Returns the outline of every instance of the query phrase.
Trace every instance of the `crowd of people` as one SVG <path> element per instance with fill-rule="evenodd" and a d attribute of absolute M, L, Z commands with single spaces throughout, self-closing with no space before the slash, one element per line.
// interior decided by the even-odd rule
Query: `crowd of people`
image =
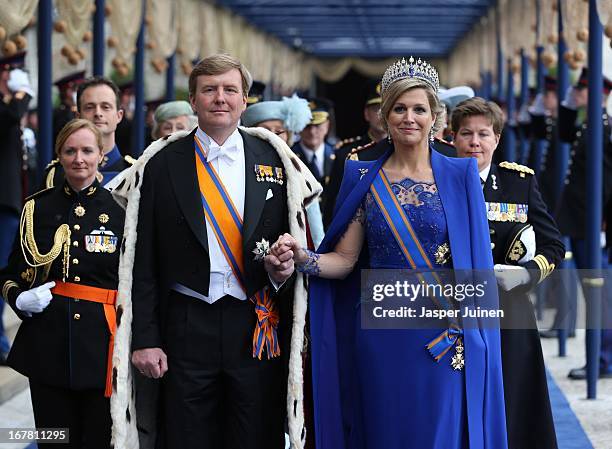
<path fill-rule="evenodd" d="M 561 305 L 551 332 L 539 333 L 530 293 L 567 259 L 571 247 L 577 268 L 584 267 L 587 118 L 577 119 L 588 93 L 586 69 L 559 106 L 553 76 L 519 117 L 507 117 L 498 103 L 478 97 L 467 86 L 441 90 L 437 69 L 421 59 L 402 59 L 388 67 L 381 79 L 369 84 L 363 115 L 368 127 L 363 135 L 331 144 L 328 140 L 334 105 L 322 98 L 284 97 L 277 101 L 250 101 L 252 77 L 242 62 L 224 53 L 201 59 L 189 76 L 189 100 L 163 103 L 152 112 L 151 143 L 138 159 L 123 154 L 118 145 L 119 125 L 125 117 L 119 88 L 106 77 L 62 79 L 62 105 L 54 116 L 56 158 L 29 188 L 23 181 L 23 131 L 32 92 L 25 73 L 7 60 L 0 68 L 0 130 L 3 134 L 0 173 L 8 188 L 0 190 L 0 284 L 3 298 L 22 321 L 12 347 L 2 331 L 0 345 L 4 363 L 28 377 L 36 427 L 70 429 L 70 448 L 124 448 L 285 448 L 286 437 L 294 448 L 358 448 L 553 449 L 557 446 L 540 340 L 576 325 L 566 316 L 577 304 Z M 463 301 L 446 294 L 421 297 L 424 311 L 446 310 L 446 319 L 418 318 L 414 327 L 368 328 L 362 320 L 373 300 L 362 290 L 363 269 L 389 273 L 397 280 L 406 269 L 440 285 L 442 273 L 452 270 L 455 282 L 470 272 L 491 280 L 482 301 Z M 551 173 L 557 162 L 555 127 L 572 146 L 570 167 L 559 195 Z M 500 159 L 506 132 L 524 132 L 534 141 L 530 152 L 518 156 L 522 164 Z M 612 191 L 612 137 L 604 102 L 604 204 L 609 217 Z M 600 376 L 612 376 L 612 333 L 603 326 Z M 585 368 L 576 368 L 569 377 L 585 379 Z M 473 313 L 501 312 L 486 319 Z M 603 87 L 605 99 L 612 85 L 607 79 Z"/>

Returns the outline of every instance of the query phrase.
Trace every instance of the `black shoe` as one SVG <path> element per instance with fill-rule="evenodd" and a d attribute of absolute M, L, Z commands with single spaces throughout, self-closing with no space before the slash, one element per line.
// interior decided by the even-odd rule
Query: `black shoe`
<path fill-rule="evenodd" d="M 568 378 L 574 380 L 585 380 L 587 377 L 587 372 L 586 367 L 576 368 L 569 371 Z M 605 370 L 600 369 L 598 379 L 605 379 L 612 378 L 612 370 L 609 369 Z"/>

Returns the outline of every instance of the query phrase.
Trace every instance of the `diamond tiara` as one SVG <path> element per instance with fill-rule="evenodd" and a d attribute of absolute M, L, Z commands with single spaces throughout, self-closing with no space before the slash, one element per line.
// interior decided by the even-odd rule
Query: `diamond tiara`
<path fill-rule="evenodd" d="M 414 58 L 411 56 L 408 61 L 403 58 L 387 68 L 382 79 L 382 92 L 384 93 L 393 82 L 407 78 L 414 78 L 419 79 L 425 82 L 434 89 L 434 92 L 438 93 L 439 87 L 439 78 L 437 70 L 427 62 L 420 59 L 420 58 L 415 62 Z"/>

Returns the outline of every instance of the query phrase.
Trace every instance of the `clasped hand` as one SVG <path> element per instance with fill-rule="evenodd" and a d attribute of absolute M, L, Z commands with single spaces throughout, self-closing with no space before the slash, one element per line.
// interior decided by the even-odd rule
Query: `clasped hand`
<path fill-rule="evenodd" d="M 306 254 L 301 248 L 296 239 L 289 234 L 285 233 L 279 237 L 275 243 L 271 245 L 269 254 L 265 256 L 264 263 L 269 274 L 275 282 L 283 282 L 290 277 L 295 269 L 295 263 L 300 263 L 302 256 Z"/>

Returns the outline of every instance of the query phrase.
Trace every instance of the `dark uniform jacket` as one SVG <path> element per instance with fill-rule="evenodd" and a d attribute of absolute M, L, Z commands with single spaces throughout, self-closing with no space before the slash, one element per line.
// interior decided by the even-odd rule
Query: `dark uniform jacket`
<path fill-rule="evenodd" d="M 555 216 L 562 234 L 574 238 L 581 239 L 585 238 L 587 192 L 587 122 L 578 127 L 575 126 L 577 112 L 561 106 L 559 117 L 559 124 L 560 136 L 563 141 L 572 143 L 567 177 L 564 189 L 557 208 Z M 610 140 L 611 124 L 605 111 L 602 115 L 603 125 L 603 160 L 601 165 L 603 172 L 603 193 L 602 203 L 604 208 L 612 198 L 612 144 Z M 605 217 L 605 209 L 602 216 Z"/>
<path fill-rule="evenodd" d="M 544 115 L 532 115 L 531 127 L 533 140 L 531 146 L 530 157 L 528 165 L 538 173 L 538 181 L 541 193 L 544 201 L 552 212 L 554 211 L 553 206 L 555 202 L 556 168 L 558 153 L 557 155 L 556 146 L 557 121 L 555 117 Z M 536 146 L 538 141 L 545 141 L 545 147 L 540 162 L 540 167 L 536 167 Z"/>
<path fill-rule="evenodd" d="M 342 140 L 335 146 L 335 158 L 333 162 L 328 185 L 326 187 L 326 199 L 325 208 L 322 212 L 323 216 L 323 222 L 326 229 L 331 222 L 336 200 L 343 177 L 345 161 L 353 149 L 373 142 L 368 133 L 364 135 Z"/>
<path fill-rule="evenodd" d="M 95 181 L 89 188 L 77 193 L 66 184 L 39 192 L 27 200 L 33 207 L 32 220 L 27 220 L 22 234 L 17 237 L 8 265 L 0 274 L 3 295 L 22 321 L 8 358 L 8 364 L 17 371 L 39 383 L 76 390 L 105 387 L 109 338 L 109 331 L 102 304 L 70 298 L 55 294 L 49 305 L 40 313 L 26 314 L 17 309 L 16 300 L 21 292 L 51 281 L 63 281 L 112 290 L 117 290 L 119 257 L 125 216 L 123 209 L 113 200 L 110 193 Z M 21 246 L 21 239 L 33 238 L 40 253 L 44 255 L 52 248 L 57 229 L 64 224 L 70 228 L 68 255 L 62 249 L 47 269 L 43 267 L 33 268 L 26 263 Z"/>
<path fill-rule="evenodd" d="M 165 346 L 164 332 L 171 287 L 177 283 L 207 297 L 209 293 L 210 264 L 206 225 L 195 166 L 194 132 L 170 144 L 150 159 L 146 166 L 142 182 L 138 221 L 138 235 L 133 274 L 133 297 L 132 350 Z M 255 165 L 261 165 L 282 168 L 282 163 L 275 149 L 260 139 L 241 132 L 244 144 L 245 166 L 245 195 L 243 235 L 246 293 L 248 298 L 270 283 L 262 262 L 254 261 L 253 250 L 263 238 L 272 243 L 283 233 L 288 232 L 286 184 L 257 180 Z M 288 356 L 292 309 L 292 282 L 288 281 L 272 297 L 279 308 L 280 322 L 278 330 L 281 354 Z M 269 188 L 274 196 L 266 200 Z"/>
<path fill-rule="evenodd" d="M 31 97 L 23 92 L 19 92 L 10 98 L 8 102 L 0 101 L 0 177 L 2 184 L 0 191 L 0 208 L 6 208 L 18 214 L 22 206 L 22 186 L 23 144 L 21 137 L 20 120 L 27 111 Z"/>
<path fill-rule="evenodd" d="M 551 411 L 542 352 L 532 305 L 527 294 L 532 287 L 543 280 L 561 262 L 565 251 L 559 232 L 540 195 L 533 170 L 514 163 L 503 162 L 499 165 L 492 164 L 483 188 L 487 209 L 494 263 L 514 265 L 526 254 L 525 248 L 519 240 L 520 232 L 527 226 L 531 225 L 535 234 L 536 248 L 534 259 L 521 265 L 529 270 L 531 281 L 528 285 L 517 287 L 509 292 L 500 291 L 500 306 L 505 313 L 501 321 L 501 347 L 509 449 L 553 449 L 557 447 Z"/>
<path fill-rule="evenodd" d="M 110 152 L 105 155 L 99 167 L 100 183 L 104 185 L 114 178 L 118 173 L 128 168 L 133 164 L 134 160 L 131 156 L 122 156 L 116 145 Z M 40 188 L 47 188 L 62 184 L 64 180 L 64 172 L 57 158 L 46 166 L 44 178 L 44 185 Z"/>

